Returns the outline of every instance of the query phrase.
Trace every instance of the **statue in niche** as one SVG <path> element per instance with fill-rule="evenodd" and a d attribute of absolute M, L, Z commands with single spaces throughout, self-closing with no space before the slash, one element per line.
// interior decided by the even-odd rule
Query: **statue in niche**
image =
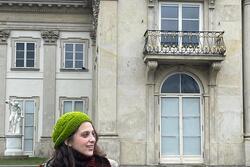
<path fill-rule="evenodd" d="M 21 130 L 20 128 L 21 118 L 21 109 L 20 104 L 16 101 L 10 100 L 6 100 L 6 103 L 9 104 L 10 115 L 9 118 L 9 132 L 11 132 L 13 134 L 20 134 Z"/>

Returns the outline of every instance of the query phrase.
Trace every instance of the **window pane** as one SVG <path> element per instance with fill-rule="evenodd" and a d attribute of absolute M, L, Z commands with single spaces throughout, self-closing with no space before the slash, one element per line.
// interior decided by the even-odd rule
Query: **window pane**
<path fill-rule="evenodd" d="M 27 51 L 27 58 L 30 59 L 34 59 L 34 51 Z"/>
<path fill-rule="evenodd" d="M 76 52 L 77 51 L 81 51 L 82 53 L 83 49 L 83 44 L 76 44 L 75 47 Z"/>
<path fill-rule="evenodd" d="M 183 98 L 183 116 L 188 117 L 186 116 L 200 117 L 200 98 L 198 97 L 194 97 L 192 98 L 190 97 L 186 98 Z"/>
<path fill-rule="evenodd" d="M 199 87 L 196 81 L 191 77 L 185 74 L 181 74 L 181 92 L 184 93 L 200 93 Z"/>
<path fill-rule="evenodd" d="M 73 44 L 65 44 L 66 53 L 68 51 L 73 51 Z"/>
<path fill-rule="evenodd" d="M 183 141 L 184 145 L 184 155 L 200 155 L 201 153 L 201 138 L 199 137 L 184 137 Z"/>
<path fill-rule="evenodd" d="M 24 67 L 24 60 L 16 60 L 16 67 Z"/>
<path fill-rule="evenodd" d="M 182 30 L 185 31 L 199 31 L 199 20 L 183 20 L 182 23 Z"/>
<path fill-rule="evenodd" d="M 34 101 L 31 101 L 27 100 L 26 102 L 25 100 L 25 113 L 34 113 Z"/>
<path fill-rule="evenodd" d="M 75 101 L 75 106 L 74 110 L 77 111 L 83 111 L 83 101 Z"/>
<path fill-rule="evenodd" d="M 26 127 L 25 126 L 24 133 L 24 139 L 33 139 L 33 126 L 30 127 L 30 126 Z"/>
<path fill-rule="evenodd" d="M 35 49 L 35 44 L 33 43 L 27 43 L 27 50 L 34 51 Z"/>
<path fill-rule="evenodd" d="M 73 61 L 66 61 L 65 64 L 65 68 L 73 68 Z"/>
<path fill-rule="evenodd" d="M 178 98 L 174 98 L 168 97 L 170 98 L 161 98 L 161 112 L 162 116 L 175 116 L 173 117 L 179 116 L 179 100 Z"/>
<path fill-rule="evenodd" d="M 16 58 L 20 59 L 24 59 L 24 51 L 16 51 Z"/>
<path fill-rule="evenodd" d="M 178 31 L 178 21 L 176 20 L 161 20 L 161 30 L 172 31 Z"/>
<path fill-rule="evenodd" d="M 201 131 L 200 126 L 200 117 L 196 118 L 190 117 L 184 117 L 183 120 L 183 132 L 184 136 L 190 136 L 188 137 L 193 136 L 200 136 Z"/>
<path fill-rule="evenodd" d="M 34 114 L 30 114 L 26 113 L 25 115 L 25 119 L 24 117 L 25 121 L 23 122 L 25 122 L 25 126 L 34 126 Z"/>
<path fill-rule="evenodd" d="M 29 67 L 34 67 L 34 60 L 27 60 L 27 62 L 26 66 Z"/>
<path fill-rule="evenodd" d="M 76 53 L 75 55 L 75 59 L 78 60 L 83 60 L 83 53 Z"/>
<path fill-rule="evenodd" d="M 175 137 L 179 136 L 179 117 L 171 117 L 169 118 L 162 118 L 161 121 L 161 135 L 164 136 L 177 136 Z"/>
<path fill-rule="evenodd" d="M 26 139 L 28 140 L 24 140 L 24 151 L 33 151 L 33 140 L 30 140 Z"/>
<path fill-rule="evenodd" d="M 16 43 L 16 50 L 24 50 L 24 43 Z"/>
<path fill-rule="evenodd" d="M 64 101 L 63 113 L 69 112 L 72 111 L 72 102 L 70 101 Z"/>
<path fill-rule="evenodd" d="M 182 16 L 183 18 L 194 19 L 199 19 L 199 7 L 191 6 L 187 7 L 189 6 L 186 6 L 182 8 Z"/>
<path fill-rule="evenodd" d="M 177 137 L 162 137 L 161 140 L 161 153 L 164 155 L 177 155 L 181 154 L 179 152 L 179 138 Z"/>
<path fill-rule="evenodd" d="M 161 6 L 161 17 L 164 18 L 178 18 L 178 6 Z"/>
<path fill-rule="evenodd" d="M 75 64 L 75 68 L 82 68 L 83 66 L 83 61 L 76 61 Z"/>
<path fill-rule="evenodd" d="M 73 60 L 73 52 L 66 52 L 65 57 L 66 60 Z"/>
<path fill-rule="evenodd" d="M 171 76 L 164 82 L 164 83 L 161 90 L 162 93 L 180 93 L 180 74 L 176 74 Z"/>

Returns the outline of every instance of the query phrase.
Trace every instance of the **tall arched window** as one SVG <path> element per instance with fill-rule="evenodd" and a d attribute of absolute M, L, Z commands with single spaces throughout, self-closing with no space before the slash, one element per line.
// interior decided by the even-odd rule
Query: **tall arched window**
<path fill-rule="evenodd" d="M 160 140 L 161 146 L 161 162 L 177 162 L 181 163 L 192 162 L 190 163 L 198 162 L 202 162 L 202 116 L 201 107 L 202 103 L 201 92 L 199 85 L 193 77 L 184 73 L 178 73 L 168 77 L 164 82 L 161 88 L 161 132 L 160 130 L 161 136 Z"/>

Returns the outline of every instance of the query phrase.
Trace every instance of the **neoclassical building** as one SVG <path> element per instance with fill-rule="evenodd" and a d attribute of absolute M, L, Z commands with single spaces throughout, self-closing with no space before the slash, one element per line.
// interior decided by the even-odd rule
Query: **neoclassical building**
<path fill-rule="evenodd" d="M 9 130 L 9 119 L 10 111 L 6 99 L 16 101 L 20 104 L 23 117 L 20 122 L 21 132 L 17 135 L 20 141 L 18 154 L 45 157 L 50 155 L 52 151 L 51 133 L 54 123 L 63 113 L 78 110 L 85 112 L 91 116 L 100 136 L 100 144 L 107 153 L 108 157 L 113 159 L 123 166 L 250 166 L 250 89 L 249 85 L 250 81 L 249 56 L 250 40 L 250 0 L 230 0 L 110 0 L 24 0 L 20 1 L 0 0 L 0 100 L 0 155 L 9 155 L 13 153 L 11 145 L 13 136 Z"/>

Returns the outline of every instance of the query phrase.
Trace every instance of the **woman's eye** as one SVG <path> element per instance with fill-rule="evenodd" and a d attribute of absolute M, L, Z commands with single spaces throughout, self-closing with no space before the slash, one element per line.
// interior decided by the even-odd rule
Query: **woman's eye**
<path fill-rule="evenodd" d="M 84 132 L 84 134 L 83 132 L 81 136 L 85 138 L 89 136 L 89 132 Z"/>

